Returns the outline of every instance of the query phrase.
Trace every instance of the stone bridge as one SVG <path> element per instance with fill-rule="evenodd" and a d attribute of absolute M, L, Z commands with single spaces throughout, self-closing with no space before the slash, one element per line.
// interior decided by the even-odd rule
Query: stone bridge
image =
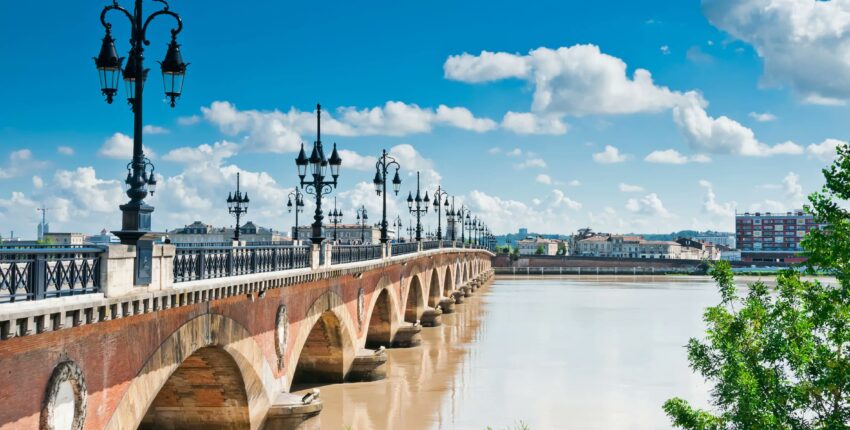
<path fill-rule="evenodd" d="M 100 287 L 83 294 L 0 304 L 0 429 L 133 429 L 137 428 L 212 429 L 277 429 L 316 428 L 321 405 L 320 394 L 314 391 L 303 396 L 291 394 L 291 389 L 326 383 L 371 380 L 382 377 L 383 348 L 417 346 L 422 327 L 439 325 L 441 313 L 449 312 L 493 276 L 490 264 L 493 254 L 483 249 L 421 244 L 411 252 L 393 257 L 387 247 L 375 258 L 357 261 L 318 257 L 319 247 L 312 249 L 313 262 L 306 267 L 174 282 L 178 273 L 173 245 L 156 245 L 153 250 L 152 283 L 146 286 L 132 286 L 134 247 L 112 245 L 91 265 L 82 264 L 78 254 L 73 268 L 56 276 L 85 273 L 85 268 L 98 267 L 94 283 Z M 49 281 L 58 266 L 47 261 L 44 265 Z M 14 266 L 0 261 L 0 276 Z"/>

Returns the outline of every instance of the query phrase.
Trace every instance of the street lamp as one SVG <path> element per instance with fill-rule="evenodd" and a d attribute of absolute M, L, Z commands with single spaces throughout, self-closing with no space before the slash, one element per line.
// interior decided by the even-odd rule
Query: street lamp
<path fill-rule="evenodd" d="M 441 219 L 442 205 L 448 212 L 449 204 L 448 197 L 448 193 L 443 190 L 439 185 L 434 195 L 434 199 L 433 203 L 434 209 L 437 214 L 438 222 L 436 234 L 436 240 L 442 240 Z M 445 198 L 445 201 L 443 205 L 443 198 Z"/>
<path fill-rule="evenodd" d="M 153 195 L 157 184 L 153 165 L 144 153 L 142 138 L 143 120 L 142 115 L 144 81 L 148 71 L 144 66 L 144 46 L 149 44 L 146 32 L 151 21 L 158 16 L 169 16 L 175 19 L 177 27 L 171 30 L 171 38 L 165 58 L 160 63 L 166 97 L 170 99 L 170 105 L 174 108 L 176 99 L 181 95 L 187 64 L 183 60 L 176 38 L 182 29 L 182 19 L 175 13 L 170 10 L 167 2 L 160 0 L 156 0 L 164 4 L 163 8 L 144 18 L 142 7 L 143 0 L 135 0 L 135 6 L 132 13 L 122 7 L 115 1 L 102 10 L 100 17 L 105 33 L 98 57 L 94 58 L 99 78 L 101 91 L 107 102 L 111 104 L 118 90 L 119 71 L 125 82 L 128 102 L 134 115 L 133 144 L 133 153 L 132 160 L 127 166 L 128 173 L 125 182 L 127 189 L 126 193 L 131 201 L 119 206 L 122 213 L 122 230 L 113 232 L 123 244 L 136 245 L 140 237 L 151 231 L 151 217 L 154 207 L 146 204 L 144 200 L 149 194 Z M 118 57 L 111 31 L 112 25 L 106 21 L 106 15 L 113 10 L 120 12 L 129 19 L 131 27 L 131 47 L 126 67 L 122 70 L 123 57 Z"/>
<path fill-rule="evenodd" d="M 418 242 L 422 240 L 422 233 L 421 216 L 427 212 L 430 201 L 427 191 L 426 191 L 424 199 L 421 197 L 420 190 L 420 172 L 417 170 L 417 192 L 415 200 L 410 192 L 407 201 L 410 213 L 416 215 L 416 241 Z"/>
<path fill-rule="evenodd" d="M 395 166 L 395 174 L 392 181 L 394 193 L 397 195 L 400 189 L 401 181 L 399 174 L 400 165 L 394 158 L 389 156 L 384 148 L 381 156 L 376 163 L 376 173 L 373 182 L 377 195 L 382 196 L 383 210 L 382 208 L 381 235 L 380 240 L 382 244 L 387 243 L 389 239 L 387 231 L 388 226 L 387 215 L 387 176 L 391 167 Z"/>
<path fill-rule="evenodd" d="M 402 221 L 399 215 L 398 214 L 396 219 L 393 223 L 394 231 L 395 231 L 396 241 L 398 241 L 400 237 L 404 237 L 402 235 Z"/>
<path fill-rule="evenodd" d="M 466 231 L 469 223 L 471 211 L 466 207 L 463 204 L 460 209 L 455 213 L 456 217 L 456 222 L 460 223 L 461 229 L 461 242 L 466 244 Z"/>
<path fill-rule="evenodd" d="M 243 195 L 240 189 L 240 174 L 237 172 L 237 187 L 235 193 L 229 193 L 227 200 L 228 208 L 229 213 L 236 217 L 236 224 L 234 240 L 239 242 L 240 238 L 240 226 L 241 228 L 240 220 L 242 215 L 247 213 L 248 209 L 249 200 L 247 192 Z"/>
<path fill-rule="evenodd" d="M 451 206 L 446 208 L 447 230 L 449 229 L 449 226 L 451 226 L 451 240 L 453 243 L 456 239 L 456 224 L 458 215 L 455 209 L 455 199 L 453 195 L 451 201 Z M 448 203 L 448 198 L 446 198 L 446 203 Z"/>
<path fill-rule="evenodd" d="M 305 205 L 303 198 L 303 194 L 297 187 L 289 194 L 287 204 L 286 204 L 288 212 L 292 213 L 294 209 L 295 213 L 295 226 L 293 234 L 293 241 L 299 241 L 299 213 L 302 212 Z"/>
<path fill-rule="evenodd" d="M 365 206 L 362 206 L 356 210 L 356 215 L 357 213 L 356 219 L 361 227 L 361 243 L 365 245 L 365 229 L 368 218 L 367 210 L 366 210 Z M 371 244 L 371 238 L 370 241 Z"/>
<path fill-rule="evenodd" d="M 333 233 L 333 241 L 336 242 L 337 240 L 337 226 L 342 220 L 343 215 L 341 211 L 337 209 L 337 200 L 334 196 L 334 206 L 333 210 L 329 213 L 330 219 L 334 226 Z"/>
<path fill-rule="evenodd" d="M 321 140 L 321 106 L 317 103 L 317 138 L 312 149 L 311 156 L 307 159 L 303 144 L 296 160 L 301 187 L 309 194 L 316 195 L 316 206 L 311 240 L 313 244 L 319 245 L 325 239 L 322 235 L 322 225 L 323 215 L 321 207 L 322 194 L 328 194 L 337 187 L 339 172 L 342 161 L 337 151 L 335 142 L 330 159 L 326 159 Z M 327 169 L 330 166 L 332 180 L 326 182 Z M 312 179 L 305 180 L 308 165 Z"/>

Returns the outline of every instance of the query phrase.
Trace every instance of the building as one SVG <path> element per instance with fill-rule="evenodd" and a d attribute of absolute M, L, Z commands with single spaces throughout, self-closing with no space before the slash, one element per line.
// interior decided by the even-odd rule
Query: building
<path fill-rule="evenodd" d="M 550 256 L 557 255 L 560 242 L 555 240 L 536 237 L 537 238 L 519 240 L 517 243 L 518 255 L 546 255 Z M 538 250 L 542 250 L 542 253 L 538 253 Z"/>
<path fill-rule="evenodd" d="M 115 236 L 110 233 L 105 229 L 102 229 L 99 235 L 94 235 L 86 237 L 85 242 L 96 245 L 107 245 L 115 243 L 120 243 L 119 239 Z"/>
<path fill-rule="evenodd" d="M 693 237 L 693 239 L 704 243 L 708 243 L 717 246 L 725 247 L 729 249 L 736 249 L 736 239 L 735 235 L 731 233 L 713 232 L 710 231 Z"/>
<path fill-rule="evenodd" d="M 196 244 L 227 243 L 231 242 L 235 235 L 235 229 L 227 227 L 218 228 L 204 223 L 200 221 L 196 221 L 191 224 L 187 225 L 182 228 L 175 229 L 168 231 L 168 236 L 172 243 L 177 244 Z M 261 227 L 249 221 L 244 225 L 240 227 L 240 240 L 252 243 L 268 243 L 285 242 L 291 240 L 278 232 L 268 228 Z"/>
<path fill-rule="evenodd" d="M 379 227 L 372 225 L 366 225 L 365 228 L 359 224 L 338 224 L 336 227 L 336 233 L 337 241 L 341 244 L 380 244 L 381 231 Z M 298 227 L 298 237 L 300 241 L 309 241 L 312 235 L 312 226 L 307 225 Z M 332 240 L 334 236 L 334 228 L 333 224 L 327 225 L 323 225 L 323 235 L 327 240 Z M 388 235 L 390 239 L 395 238 L 395 231 L 388 228 Z M 423 230 L 423 236 L 425 235 Z"/>
<path fill-rule="evenodd" d="M 56 233 L 48 232 L 43 235 L 43 240 L 49 244 L 56 245 L 84 245 L 86 237 L 83 233 Z"/>
<path fill-rule="evenodd" d="M 720 260 L 720 248 L 712 244 L 702 242 L 687 238 L 680 238 L 675 241 L 657 241 L 645 240 L 642 236 L 597 234 L 586 238 L 577 240 L 575 247 L 578 255 L 584 256 L 616 258 L 657 259 L 715 260 Z"/>
<path fill-rule="evenodd" d="M 741 252 L 741 260 L 745 262 L 762 262 L 797 263 L 805 261 L 800 243 L 808 232 L 818 227 L 813 216 L 800 210 L 782 213 L 760 212 L 736 214 L 736 246 Z"/>

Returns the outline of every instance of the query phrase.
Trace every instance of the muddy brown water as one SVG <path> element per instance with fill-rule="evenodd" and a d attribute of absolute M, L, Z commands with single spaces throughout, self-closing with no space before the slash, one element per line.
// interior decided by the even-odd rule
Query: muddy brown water
<path fill-rule="evenodd" d="M 387 378 L 377 382 L 324 385 L 320 387 L 324 408 L 321 414 L 321 429 L 464 429 L 507 428 L 523 420 L 532 429 L 672 429 L 660 406 L 671 396 L 681 396 L 703 407 L 707 404 L 707 385 L 689 369 L 683 346 L 689 338 L 703 333 L 702 310 L 718 301 L 715 285 L 706 278 L 655 277 L 628 279 L 499 279 L 456 308 L 456 313 L 443 315 L 443 326 L 423 329 L 421 347 L 388 350 Z"/>

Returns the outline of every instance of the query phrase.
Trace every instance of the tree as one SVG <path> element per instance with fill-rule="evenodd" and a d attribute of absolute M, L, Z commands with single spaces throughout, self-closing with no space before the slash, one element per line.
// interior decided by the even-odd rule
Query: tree
<path fill-rule="evenodd" d="M 535 251 L 535 255 L 543 255 L 545 254 L 545 250 L 543 246 L 544 245 L 539 245 Z"/>
<path fill-rule="evenodd" d="M 691 339 L 687 346 L 688 357 L 692 368 L 711 382 L 713 411 L 695 409 L 684 400 L 675 397 L 667 401 L 663 407 L 676 427 L 693 430 L 762 429 L 837 429 L 850 427 L 850 215 L 838 202 L 850 199 L 850 148 L 839 146 L 837 160 L 823 171 L 826 181 L 822 191 L 812 194 L 807 209 L 823 227 L 809 233 L 803 242 L 809 271 L 828 270 L 836 275 L 837 285 L 829 285 L 813 280 L 804 280 L 796 271 L 788 270 L 778 275 L 776 290 L 771 292 L 762 282 L 751 284 L 746 295 L 739 296 L 729 263 L 720 261 L 710 271 L 721 293 L 721 302 L 704 313 L 707 330 L 705 340 Z"/>
<path fill-rule="evenodd" d="M 564 256 L 567 254 L 567 250 L 566 243 L 562 241 L 560 241 L 559 243 L 558 241 L 558 246 L 557 255 Z"/>

